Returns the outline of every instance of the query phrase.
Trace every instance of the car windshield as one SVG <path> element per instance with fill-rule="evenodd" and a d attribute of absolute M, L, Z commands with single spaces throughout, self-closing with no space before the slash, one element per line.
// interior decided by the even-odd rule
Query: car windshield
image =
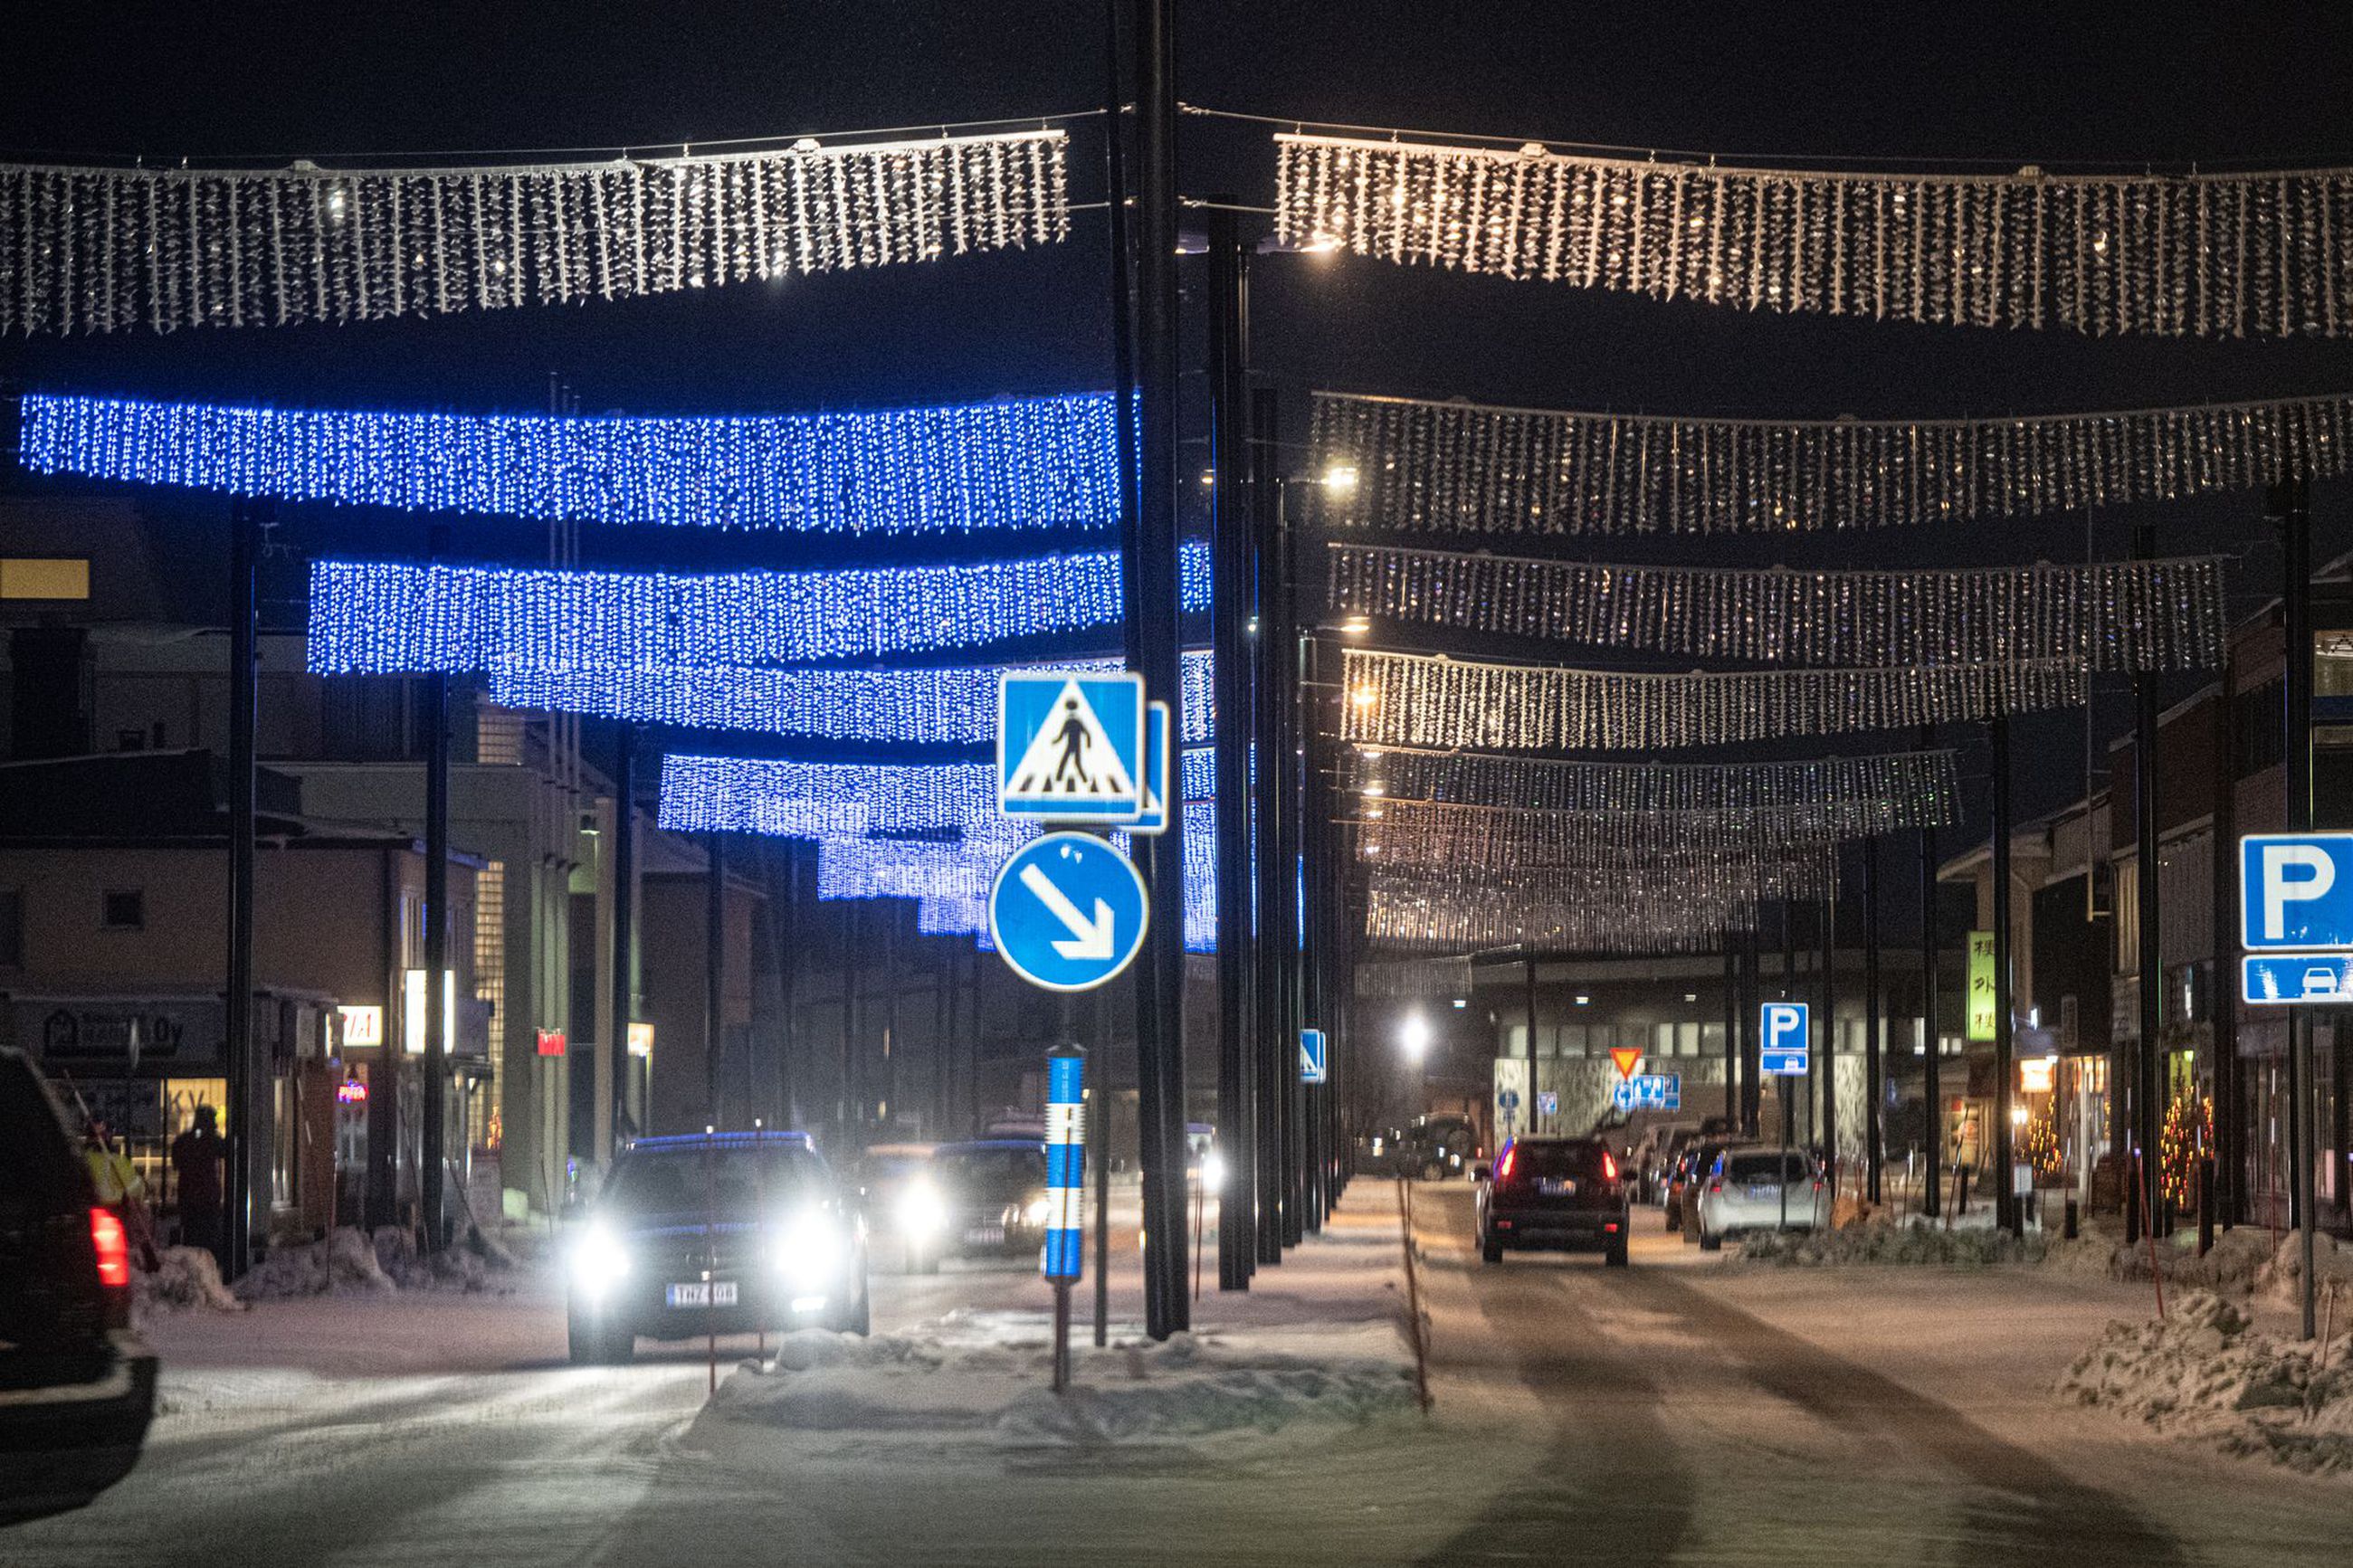
<path fill-rule="evenodd" d="M 1581 1142 L 1528 1143 L 1520 1145 L 1514 1164 L 1514 1174 L 1540 1178 L 1598 1177 L 1603 1174 L 1603 1147 L 1598 1143 Z"/>
<path fill-rule="evenodd" d="M 927 1156 L 911 1155 L 870 1155 L 860 1164 L 862 1184 L 871 1187 L 901 1183 L 929 1169 L 933 1163 Z"/>
<path fill-rule="evenodd" d="M 1786 1171 L 1788 1180 L 1803 1179 L 1808 1173 L 1808 1159 L 1804 1154 L 1794 1152 L 1736 1152 L 1725 1160 L 1725 1173 L 1732 1179 L 1745 1181 L 1775 1181 L 1778 1173 Z"/>
<path fill-rule="evenodd" d="M 1012 1194 L 1043 1185 L 1047 1165 L 1042 1149 L 1014 1147 L 943 1152 L 934 1163 L 941 1185 L 963 1192 L 984 1194 Z"/>
<path fill-rule="evenodd" d="M 808 1149 L 791 1144 L 758 1148 L 691 1146 L 657 1151 L 633 1151 L 617 1163 L 603 1205 L 613 1213 L 639 1217 L 698 1214 L 735 1215 L 754 1212 L 779 1201 L 822 1194 L 828 1188 L 824 1163 Z"/>

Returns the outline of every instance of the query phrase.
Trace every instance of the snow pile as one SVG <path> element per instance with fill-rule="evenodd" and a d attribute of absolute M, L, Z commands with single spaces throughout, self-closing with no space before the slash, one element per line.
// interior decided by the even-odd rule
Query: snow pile
<path fill-rule="evenodd" d="M 323 1240 L 299 1247 L 274 1248 L 234 1286 L 236 1295 L 248 1301 L 319 1296 L 391 1296 L 403 1291 L 429 1290 L 511 1293 L 514 1286 L 494 1282 L 493 1274 L 511 1272 L 516 1264 L 503 1247 L 484 1242 L 478 1232 L 469 1230 L 466 1241 L 432 1257 L 420 1254 L 412 1232 L 387 1226 L 370 1234 L 354 1227 L 337 1227 Z"/>
<path fill-rule="evenodd" d="M 770 1363 L 748 1363 L 721 1388 L 713 1409 L 723 1418 L 791 1430 L 835 1433 L 924 1431 L 1010 1445 L 1173 1443 L 1230 1435 L 1266 1434 L 1310 1425 L 1334 1430 L 1407 1415 L 1416 1410 L 1410 1367 L 1399 1359 L 1395 1333 L 1385 1325 L 1304 1325 L 1248 1335 L 1176 1334 L 1162 1344 L 1123 1333 L 1103 1351 L 1081 1340 L 1072 1346 L 1074 1388 L 1061 1398 L 1050 1393 L 1050 1342 L 1040 1313 L 993 1313 L 955 1317 L 910 1333 L 861 1338 L 810 1329 L 786 1335 Z M 1374 1353 L 1334 1353 L 1334 1346 Z"/>
<path fill-rule="evenodd" d="M 2004 1231 L 1982 1226 L 1946 1229 L 1916 1216 L 1905 1223 L 1878 1218 L 1824 1232 L 1757 1232 L 1742 1238 L 1738 1257 L 1744 1262 L 1791 1267 L 1831 1267 L 1852 1265 L 1896 1265 L 1968 1267 L 2038 1262 L 2045 1247 L 2041 1237 L 2031 1235 L 2021 1241 Z"/>
<path fill-rule="evenodd" d="M 204 1248 L 181 1246 L 160 1249 L 157 1268 L 134 1275 L 137 1310 L 142 1315 L 174 1312 L 200 1307 L 227 1311 L 248 1310 L 248 1303 L 240 1300 L 223 1282 L 215 1256 Z"/>
<path fill-rule="evenodd" d="M 2116 1322 L 2063 1376 L 2056 1390 L 2062 1398 L 2132 1415 L 2165 1434 L 2207 1442 L 2230 1454 L 2265 1457 L 2306 1472 L 2353 1471 L 2353 1351 L 2339 1335 L 2333 1356 L 2316 1357 L 2314 1346 L 2286 1343 L 2251 1330 L 2247 1315 L 2211 1291 L 2199 1290 L 2180 1300 L 2163 1321 Z"/>
<path fill-rule="evenodd" d="M 2160 1269 L 2167 1283 L 2186 1289 L 2207 1289 L 2292 1306 L 2297 1300 L 2301 1270 L 2300 1241 L 2295 1234 L 2244 1226 L 2217 1232 L 2211 1249 L 2202 1258 L 2195 1253 L 2195 1231 L 2182 1230 L 2170 1237 L 2126 1245 L 2119 1231 L 2086 1222 L 2080 1240 L 2051 1243 L 2045 1265 L 2069 1273 L 2146 1284 Z M 2325 1294 L 2334 1280 L 2353 1289 L 2353 1247 L 2324 1235 L 2316 1237 L 2316 1275 Z"/>

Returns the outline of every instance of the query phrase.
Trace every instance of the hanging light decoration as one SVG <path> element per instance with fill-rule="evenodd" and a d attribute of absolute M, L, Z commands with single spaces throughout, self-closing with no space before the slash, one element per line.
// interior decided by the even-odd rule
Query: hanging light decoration
<path fill-rule="evenodd" d="M 659 825 L 679 832 L 724 831 L 815 838 L 953 832 L 967 840 L 999 839 L 1019 823 L 1000 815 L 993 763 L 845 763 L 670 753 L 662 761 Z M 1180 752 L 1179 795 L 1187 802 L 1207 802 L 1213 795 L 1211 752 L 1205 747 Z"/>
<path fill-rule="evenodd" d="M 1342 739 L 1380 746 L 1525 751 L 1600 750 L 1653 751 L 1933 724 L 2084 702 L 2085 679 L 2079 667 L 2018 662 L 1970 666 L 1751 672 L 1626 673 L 1464 661 L 1436 656 L 1349 649 L 1343 662 Z"/>
<path fill-rule="evenodd" d="M 1314 395 L 1312 439 L 1316 462 L 1355 471 L 1353 487 L 1316 487 L 1310 501 L 1327 526 L 1503 534 L 1769 533 L 2046 516 L 2064 510 L 2262 487 L 2286 477 L 2341 475 L 2353 447 L 2353 396 L 2343 395 L 2097 413 L 1952 420 L 1743 420 L 1560 412 L 1322 393 Z"/>
<path fill-rule="evenodd" d="M 1474 986 L 1472 965 L 1468 957 L 1437 957 L 1359 961 L 1355 967 L 1355 994 L 1361 998 L 1387 1000 L 1442 999 L 1468 999 Z"/>
<path fill-rule="evenodd" d="M 1622 815 L 1829 812 L 1888 813 L 1891 826 L 1948 826 L 1958 819 L 1958 776 L 1955 753 L 1946 749 L 1788 762 L 1663 763 L 1575 761 L 1366 746 L 1349 753 L 1348 785 L 1358 792 L 1376 783 L 1387 800 L 1508 807 L 1530 811 Z"/>
<path fill-rule="evenodd" d="M 1055 660 L 1049 666 L 976 666 L 942 668 L 780 669 L 739 665 L 602 666 L 565 661 L 544 666 L 505 661 L 491 669 L 492 699 L 502 706 L 573 712 L 680 727 L 754 731 L 779 736 L 879 743 L 984 745 L 995 741 L 998 683 L 1008 668 L 1045 668 L 1083 673 L 1106 673 L 1124 668 L 1115 658 Z M 1213 716 L 1209 654 L 1191 649 L 1181 657 L 1182 744 L 1207 743 Z"/>
<path fill-rule="evenodd" d="M 1400 262 L 1764 310 L 1820 312 L 1942 324 L 2070 329 L 2094 335 L 2342 337 L 2353 331 L 2353 171 L 2340 168 L 2191 174 L 2049 174 L 2032 166 L 2004 174 L 1921 174 L 1772 168 L 1554 152 L 1534 142 L 1514 149 L 1278 134 L 1277 230 L 1288 242 Z"/>
<path fill-rule="evenodd" d="M 27 469 L 280 499 L 541 520 L 854 534 L 965 533 L 1060 528 L 1108 529 L 1118 519 L 1113 398 L 1100 394 L 877 412 L 712 417 L 596 417 L 281 409 L 29 394 L 24 398 L 20 458 Z"/>
<path fill-rule="evenodd" d="M 1120 555 L 1108 551 L 958 565 L 847 568 L 811 572 L 742 572 L 693 575 L 322 560 L 311 564 L 308 659 L 312 673 L 485 672 L 510 662 L 547 668 L 575 664 L 606 668 L 746 665 L 863 658 L 1113 627 L 1122 616 Z M 1181 555 L 1184 604 L 1206 608 L 1210 580 L 1206 551 L 1193 544 Z"/>
<path fill-rule="evenodd" d="M 1630 813 L 1534 811 L 1507 807 L 1447 805 L 1385 798 L 1357 819 L 1360 844 L 1382 864 L 1442 867 L 1460 865 L 1535 868 L 1578 864 L 1598 856 L 1677 855 L 1830 844 L 1915 826 L 1890 803 L 1865 802 L 1749 810 Z"/>
<path fill-rule="evenodd" d="M 154 169 L 0 163 L 0 332 L 35 334 L 341 321 L 626 298 L 1056 242 L 1068 237 L 1067 135 L 1046 130 L 827 146 L 807 138 L 777 150 L 588 162 L 390 169 L 326 169 L 306 160 L 280 169 Z"/>
<path fill-rule="evenodd" d="M 1827 666 L 1951 665 L 2032 660 L 2109 671 L 2178 670 L 2220 664 L 2226 613 L 2222 564 L 2217 557 L 1937 570 L 1846 571 L 1615 565 L 1338 543 L 1331 547 L 1331 602 L 1335 614 L 1672 655 Z"/>

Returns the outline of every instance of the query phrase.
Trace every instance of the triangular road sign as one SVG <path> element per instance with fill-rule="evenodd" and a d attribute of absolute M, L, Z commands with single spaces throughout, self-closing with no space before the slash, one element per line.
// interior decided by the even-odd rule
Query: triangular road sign
<path fill-rule="evenodd" d="M 1115 741 L 1088 695 L 1086 679 L 1074 677 L 1062 681 L 1050 706 L 1026 741 L 1018 760 L 1004 777 L 1000 801 L 1008 809 L 1027 806 L 1034 810 L 1074 806 L 1102 812 L 1108 806 L 1115 815 L 1132 815 L 1140 792 L 1132 765 L 1141 736 L 1130 736 L 1124 744 Z"/>
<path fill-rule="evenodd" d="M 1630 1079 L 1643 1054 L 1640 1047 L 1612 1047 L 1609 1051 L 1610 1059 L 1617 1068 L 1622 1079 Z"/>

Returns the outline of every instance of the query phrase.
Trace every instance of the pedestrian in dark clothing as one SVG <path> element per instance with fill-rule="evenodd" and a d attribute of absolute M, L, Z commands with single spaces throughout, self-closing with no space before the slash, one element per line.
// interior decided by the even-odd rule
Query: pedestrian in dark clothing
<path fill-rule="evenodd" d="M 223 1167 L 228 1146 L 216 1130 L 216 1112 L 210 1105 L 200 1105 L 195 1112 L 195 1125 L 175 1138 L 169 1152 L 177 1181 L 182 1245 L 209 1249 L 225 1267 L 227 1260 L 221 1256 L 223 1242 Z"/>

